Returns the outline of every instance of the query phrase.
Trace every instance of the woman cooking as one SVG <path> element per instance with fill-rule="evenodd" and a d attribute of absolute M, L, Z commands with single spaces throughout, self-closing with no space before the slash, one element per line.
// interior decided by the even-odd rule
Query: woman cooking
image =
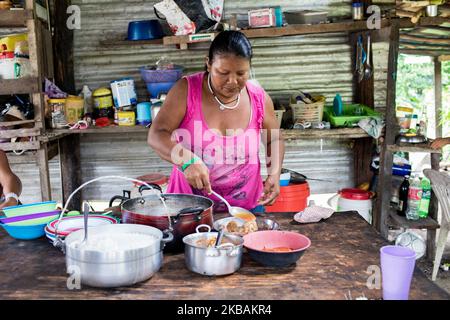
<path fill-rule="evenodd" d="M 260 87 L 249 81 L 252 53 L 251 44 L 244 34 L 236 31 L 224 31 L 217 35 L 210 47 L 206 63 L 206 71 L 187 76 L 179 80 L 169 92 L 163 106 L 151 126 L 148 137 L 148 143 L 162 158 L 174 164 L 174 168 L 170 177 L 167 193 L 178 193 L 202 195 L 218 201 L 211 193 L 212 189 L 222 196 L 233 206 L 239 206 L 251 211 L 261 205 L 272 205 L 279 193 L 280 172 L 284 156 L 284 144 L 274 112 L 273 102 L 267 93 Z M 263 184 L 260 171 L 259 150 L 261 137 L 266 150 L 267 178 Z M 226 212 L 226 208 L 222 203 L 214 209 Z"/>

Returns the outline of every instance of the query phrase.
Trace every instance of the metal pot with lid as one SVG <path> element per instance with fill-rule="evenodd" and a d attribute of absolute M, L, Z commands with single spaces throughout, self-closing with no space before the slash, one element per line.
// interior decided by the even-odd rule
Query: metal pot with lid
<path fill-rule="evenodd" d="M 155 227 L 163 231 L 170 230 L 173 234 L 174 240 L 168 243 L 165 250 L 179 252 L 185 248 L 182 240 L 184 236 L 195 232 L 197 226 L 204 224 L 213 227 L 213 208 L 214 202 L 206 197 L 196 195 L 184 194 L 154 194 L 130 199 L 123 196 L 114 196 L 111 200 L 109 206 L 112 207 L 115 200 L 121 200 L 120 208 L 122 217 L 122 222 L 132 224 L 141 224 Z M 161 198 L 164 200 L 165 204 L 162 203 Z M 145 185 L 140 187 L 144 189 Z"/>

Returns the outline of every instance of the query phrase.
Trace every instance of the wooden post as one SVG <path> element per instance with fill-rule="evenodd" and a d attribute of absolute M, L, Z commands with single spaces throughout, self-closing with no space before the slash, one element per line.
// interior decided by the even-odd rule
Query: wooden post
<path fill-rule="evenodd" d="M 60 162 L 62 186 L 63 201 L 65 204 L 72 192 L 81 185 L 81 172 L 80 149 L 80 135 L 76 134 L 72 134 L 59 140 Z M 77 210 L 81 210 L 82 189 L 76 194 L 74 196 L 69 207 Z"/>
<path fill-rule="evenodd" d="M 396 126 L 395 110 L 396 106 L 396 89 L 397 67 L 399 48 L 399 27 L 397 21 L 392 21 L 390 29 L 390 38 L 387 85 L 386 116 L 386 132 L 380 160 L 380 168 L 378 189 L 377 191 L 378 199 L 374 217 L 374 224 L 380 232 L 384 238 L 388 238 L 388 230 L 387 219 L 389 215 L 390 207 L 393 157 L 392 152 L 387 150 L 387 145 L 391 145 L 395 144 Z"/>
<path fill-rule="evenodd" d="M 73 30 L 69 30 L 66 23 L 68 18 L 67 9 L 71 5 L 71 0 L 54 0 L 54 14 L 53 18 L 54 24 L 54 37 L 53 41 L 54 49 L 54 68 L 55 82 L 63 91 L 74 94 L 76 93 L 74 77 L 73 43 Z"/>
<path fill-rule="evenodd" d="M 41 201 L 48 201 L 52 199 L 51 194 L 51 189 L 49 169 L 48 160 L 48 147 L 45 142 L 38 151 L 37 149 L 37 162 L 39 170 L 40 177 L 41 193 Z"/>
<path fill-rule="evenodd" d="M 441 115 L 442 111 L 442 67 L 440 58 L 435 56 L 434 61 L 434 72 L 435 106 L 435 138 L 442 137 L 442 126 L 440 120 Z"/>

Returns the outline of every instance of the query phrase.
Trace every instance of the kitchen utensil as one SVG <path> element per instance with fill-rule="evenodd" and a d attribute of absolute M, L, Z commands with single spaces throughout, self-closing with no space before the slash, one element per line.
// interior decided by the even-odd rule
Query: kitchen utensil
<path fill-rule="evenodd" d="M 166 250 L 178 252 L 183 250 L 184 246 L 182 239 L 185 236 L 194 232 L 196 227 L 201 224 L 213 225 L 213 201 L 205 197 L 195 195 L 181 194 L 162 194 L 158 195 L 155 194 L 131 199 L 121 196 L 116 196 L 111 199 L 110 204 L 111 208 L 115 200 L 122 200 L 120 205 L 123 223 L 129 223 L 142 224 L 152 226 L 162 230 L 173 228 L 174 241 L 167 244 Z M 160 196 L 163 198 L 166 204 L 168 212 L 160 201 Z M 146 190 L 142 186 L 141 191 Z"/>
<path fill-rule="evenodd" d="M 54 211 L 46 212 L 30 214 L 31 215 L 24 215 L 7 218 L 0 218 L 0 223 L 11 225 L 20 225 L 24 226 L 25 225 L 46 224 L 50 221 L 57 217 L 60 213 L 59 209 Z"/>
<path fill-rule="evenodd" d="M 199 244 L 202 240 L 206 242 L 210 239 L 218 236 L 218 232 L 210 232 L 211 230 L 210 225 L 199 225 L 196 229 L 196 233 L 191 234 L 184 237 L 183 241 L 185 245 L 185 259 L 186 267 L 191 271 L 202 275 L 215 276 L 232 274 L 240 268 L 242 260 L 243 248 L 243 244 L 244 240 L 241 237 L 233 235 L 224 235 L 224 241 L 231 243 L 232 244 L 225 243 L 217 247 L 206 247 Z M 201 227 L 206 227 L 208 231 L 203 233 L 199 231 Z"/>
<path fill-rule="evenodd" d="M 90 208 L 88 203 L 86 201 L 83 206 L 83 210 L 84 224 L 84 238 L 82 243 L 84 243 L 87 241 L 88 237 L 88 216 Z"/>
<path fill-rule="evenodd" d="M 290 173 L 290 182 L 297 183 L 304 183 L 308 180 L 318 181 L 327 182 L 331 182 L 333 181 L 321 179 L 317 179 L 309 178 L 302 174 L 292 170 L 284 168 L 282 168 L 281 173 Z"/>
<path fill-rule="evenodd" d="M 159 95 L 163 93 L 168 93 L 173 86 L 174 86 L 175 82 L 159 82 L 151 83 L 153 82 L 149 82 L 145 84 L 150 95 L 150 98 L 154 99 L 158 98 Z"/>
<path fill-rule="evenodd" d="M 226 204 L 229 214 L 235 217 L 246 221 L 250 221 L 256 219 L 256 217 L 253 213 L 246 209 L 239 207 L 234 206 L 230 206 L 229 202 L 224 198 L 220 195 L 214 191 L 212 191 L 212 195 L 213 194 Z"/>
<path fill-rule="evenodd" d="M 282 231 L 270 230 L 272 231 L 263 231 L 250 233 L 244 236 L 244 247 L 246 247 L 249 254 L 252 259 L 266 266 L 273 267 L 286 267 L 297 262 L 309 247 L 311 245 L 311 241 L 305 236 L 296 232 Z M 288 248 L 290 251 L 283 252 L 281 248 Z M 269 251 L 271 250 L 281 250 L 279 251 Z"/>
<path fill-rule="evenodd" d="M 158 69 L 154 64 L 153 66 L 144 66 L 140 68 L 140 73 L 142 78 L 145 83 L 174 83 L 181 78 L 183 73 L 184 67 L 180 65 L 173 65 L 173 68 Z"/>
<path fill-rule="evenodd" d="M 21 240 L 29 240 L 36 239 L 42 237 L 45 233 L 44 229 L 46 225 L 47 224 L 42 224 L 23 226 L 14 226 L 6 224 L 0 223 L 0 227 L 1 225 L 7 232 L 10 236 L 16 239 Z"/>
<path fill-rule="evenodd" d="M 122 243 L 117 247 L 111 246 L 111 248 L 99 246 L 96 250 L 87 248 L 81 242 L 85 235 L 85 230 L 80 230 L 73 232 L 66 237 L 63 243 L 63 247 L 66 254 L 66 265 L 68 273 L 73 272 L 75 266 L 79 270 L 81 283 L 87 285 L 95 287 L 113 287 L 128 286 L 148 279 L 154 275 L 161 267 L 163 260 L 163 249 L 166 243 L 171 241 L 173 236 L 168 232 L 165 239 L 163 232 L 154 227 L 131 224 L 116 224 L 110 225 L 99 226 L 89 230 L 90 235 L 90 239 L 99 239 L 105 243 L 126 237 L 131 237 L 137 234 L 143 236 L 148 236 L 149 241 L 143 246 L 138 246 L 131 241 L 128 243 Z"/>
<path fill-rule="evenodd" d="M 412 136 L 404 135 L 399 135 L 396 139 L 396 143 L 398 144 L 402 143 L 406 143 L 417 144 L 424 143 L 428 140 L 427 139 L 425 136 L 421 135 L 410 135 Z"/>
<path fill-rule="evenodd" d="M 128 36 L 127 40 L 145 40 L 158 39 L 162 38 L 164 34 L 161 26 L 158 20 L 154 19 L 153 20 L 149 20 L 133 21 L 129 22 L 128 27 Z"/>
<path fill-rule="evenodd" d="M 215 248 L 216 248 L 221 245 L 221 244 L 224 234 L 225 229 L 224 228 L 220 228 L 218 231 L 218 235 L 216 239 Z"/>
<path fill-rule="evenodd" d="M 57 205 L 56 201 L 49 201 L 45 202 L 42 202 L 23 205 L 12 206 L 10 207 L 6 207 L 2 209 L 6 217 L 13 217 L 23 215 L 28 215 L 30 214 L 46 212 L 55 211 Z"/>
<path fill-rule="evenodd" d="M 227 226 L 229 222 L 234 221 L 239 225 L 237 226 L 242 226 L 244 222 L 240 219 L 238 219 L 234 217 L 226 217 L 228 218 L 223 218 L 215 221 L 213 225 L 213 228 L 217 231 L 224 229 L 224 233 L 225 235 L 230 234 L 242 236 L 246 235 L 245 234 L 237 233 L 231 233 L 227 231 L 226 226 Z M 258 231 L 271 230 L 277 230 L 279 229 L 279 225 L 276 221 L 269 219 L 260 217 L 256 217 L 256 221 L 258 229 Z"/>
<path fill-rule="evenodd" d="M 372 68 L 370 64 L 370 51 L 371 43 L 370 34 L 368 34 L 367 39 L 367 52 L 366 65 L 364 71 L 364 77 L 366 80 L 371 78 L 373 73 L 373 72 Z"/>

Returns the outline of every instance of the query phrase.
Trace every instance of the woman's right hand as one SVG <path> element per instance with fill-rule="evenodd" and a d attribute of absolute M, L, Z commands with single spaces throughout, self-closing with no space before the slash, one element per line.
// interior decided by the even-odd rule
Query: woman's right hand
<path fill-rule="evenodd" d="M 188 166 L 184 171 L 184 175 L 190 185 L 196 189 L 205 191 L 208 195 L 212 193 L 210 181 L 209 176 L 209 170 L 203 162 L 198 162 Z"/>

